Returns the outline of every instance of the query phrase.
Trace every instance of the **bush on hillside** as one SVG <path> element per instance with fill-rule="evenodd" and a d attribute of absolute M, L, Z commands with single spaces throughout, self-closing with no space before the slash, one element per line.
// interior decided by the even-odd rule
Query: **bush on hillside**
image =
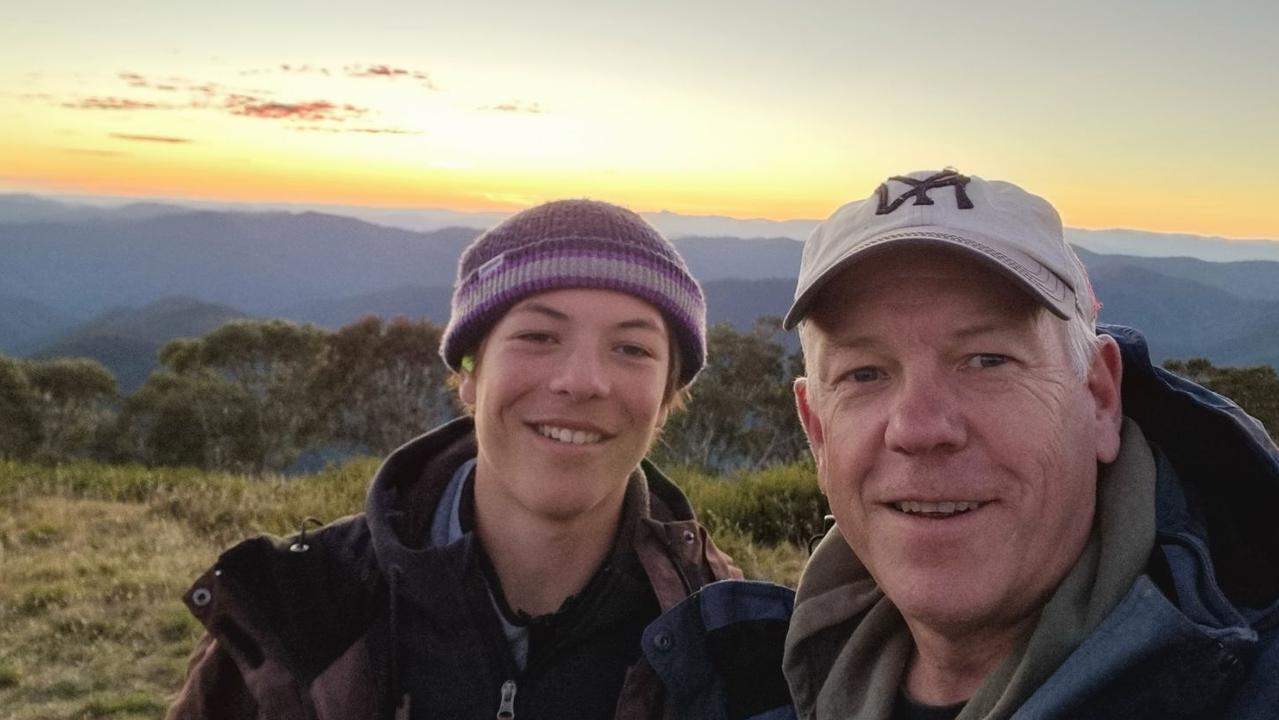
<path fill-rule="evenodd" d="M 813 536 L 822 533 L 828 506 L 815 481 L 815 470 L 811 461 L 773 467 L 728 478 L 711 477 L 693 470 L 679 469 L 672 473 L 672 478 L 687 494 L 701 521 L 713 535 L 726 532 L 743 534 L 756 543 L 767 545 L 787 543 L 803 545 Z"/>

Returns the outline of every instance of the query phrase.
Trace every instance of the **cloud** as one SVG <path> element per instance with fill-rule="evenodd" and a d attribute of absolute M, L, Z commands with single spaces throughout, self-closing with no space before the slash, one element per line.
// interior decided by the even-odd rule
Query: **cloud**
<path fill-rule="evenodd" d="M 131 141 L 170 144 L 185 144 L 193 142 L 192 139 L 168 136 L 141 135 L 118 133 L 111 133 L 110 137 L 116 139 Z"/>
<path fill-rule="evenodd" d="M 168 78 L 163 81 L 155 81 L 135 72 L 119 72 L 117 77 L 133 88 L 141 88 L 171 92 L 185 89 L 190 90 L 194 87 L 191 82 L 181 78 Z"/>
<path fill-rule="evenodd" d="M 378 63 L 380 64 L 358 64 L 342 66 L 341 74 L 349 78 L 368 79 L 408 79 L 416 81 L 423 87 L 433 90 L 438 90 L 429 73 L 419 70 Z M 339 74 L 327 67 L 305 64 L 294 64 L 284 63 L 272 68 L 263 68 L 241 71 L 239 75 L 248 76 L 279 73 L 330 76 Z"/>
<path fill-rule="evenodd" d="M 489 111 L 513 113 L 519 113 L 540 114 L 544 112 L 539 103 L 524 103 L 516 102 L 504 103 L 486 106 L 482 106 L 478 109 L 485 111 Z"/>
<path fill-rule="evenodd" d="M 347 76 L 355 78 L 408 78 L 419 81 L 422 86 L 434 90 L 438 90 L 429 73 L 422 71 L 390 66 L 383 64 L 375 65 L 356 65 L 343 67 Z"/>
<path fill-rule="evenodd" d="M 225 99 L 225 107 L 234 115 L 259 118 L 335 122 L 342 122 L 368 114 L 369 109 L 349 104 L 339 104 L 323 100 L 293 103 L 287 103 L 267 101 L 255 96 L 232 94 Z"/>
<path fill-rule="evenodd" d="M 322 67 L 313 67 L 307 64 L 299 65 L 286 64 L 278 65 L 278 70 L 282 72 L 297 74 L 319 74 L 327 77 L 331 74 L 329 69 Z"/>
<path fill-rule="evenodd" d="M 97 110 L 135 110 L 172 109 L 177 106 L 171 104 L 137 100 L 110 96 L 105 97 L 91 97 L 76 101 L 63 103 L 63 107 L 74 109 Z"/>

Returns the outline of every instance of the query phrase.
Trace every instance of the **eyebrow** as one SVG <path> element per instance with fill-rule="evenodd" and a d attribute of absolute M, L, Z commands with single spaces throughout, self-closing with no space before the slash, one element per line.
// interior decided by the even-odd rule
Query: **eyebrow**
<path fill-rule="evenodd" d="M 569 315 L 551 306 L 537 302 L 529 302 L 515 308 L 512 312 L 527 312 L 542 315 L 558 321 L 571 322 Z M 632 329 L 649 330 L 654 332 L 661 333 L 662 329 L 659 325 L 649 318 L 635 318 L 617 323 L 615 327 L 621 329 Z"/>
<path fill-rule="evenodd" d="M 948 337 L 954 341 L 961 341 L 1004 332 L 1019 332 L 1029 321 L 1024 322 L 1020 321 L 1010 322 L 1001 318 L 976 323 L 953 330 Z M 855 335 L 847 338 L 838 338 L 828 341 L 829 345 L 840 348 L 853 349 L 864 349 L 876 347 L 880 343 L 876 338 L 870 335 Z"/>
<path fill-rule="evenodd" d="M 569 320 L 568 315 L 556 309 L 544 304 L 535 302 L 527 302 L 513 309 L 513 312 L 525 313 L 525 312 L 543 315 L 558 320 L 565 321 Z"/>

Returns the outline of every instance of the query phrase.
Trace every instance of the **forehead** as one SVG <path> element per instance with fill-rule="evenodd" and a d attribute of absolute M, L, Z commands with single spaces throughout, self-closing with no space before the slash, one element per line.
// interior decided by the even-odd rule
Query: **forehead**
<path fill-rule="evenodd" d="M 1040 306 L 1003 274 L 965 253 L 940 248 L 912 247 L 877 253 L 846 269 L 827 284 L 815 300 L 811 317 L 815 325 L 827 331 L 865 325 L 877 321 L 891 323 L 897 317 L 921 311 L 935 311 L 936 319 L 958 324 L 1003 322 L 1016 325 L 1039 316 Z"/>
<path fill-rule="evenodd" d="M 552 290 L 531 295 L 520 300 L 507 311 L 499 322 L 521 317 L 532 318 L 538 317 L 553 321 L 665 331 L 666 324 L 661 312 L 651 304 L 630 294 L 610 290 L 586 288 L 572 288 Z"/>

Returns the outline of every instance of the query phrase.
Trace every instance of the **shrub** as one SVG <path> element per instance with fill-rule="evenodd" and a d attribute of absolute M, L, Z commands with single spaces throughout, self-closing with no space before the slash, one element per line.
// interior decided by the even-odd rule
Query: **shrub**
<path fill-rule="evenodd" d="M 763 545 L 774 545 L 787 542 L 804 546 L 812 536 L 823 532 L 827 503 L 816 484 L 814 467 L 811 462 L 801 462 L 742 474 L 724 479 L 708 476 L 690 469 L 679 469 L 672 473 L 673 478 L 687 494 L 700 519 L 714 535 L 723 532 L 738 532 Z"/>

